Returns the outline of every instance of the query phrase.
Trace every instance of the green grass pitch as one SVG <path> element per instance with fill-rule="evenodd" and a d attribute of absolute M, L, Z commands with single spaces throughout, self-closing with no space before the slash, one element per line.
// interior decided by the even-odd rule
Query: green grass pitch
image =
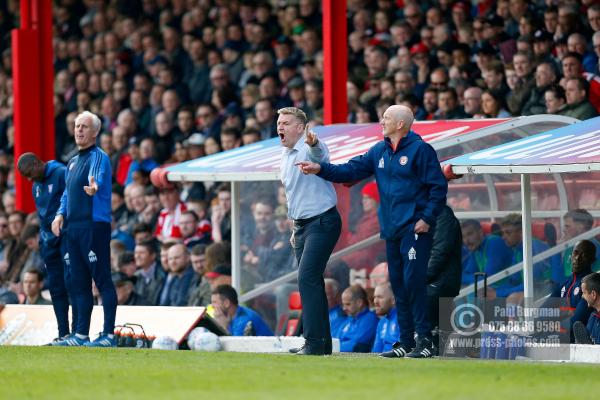
<path fill-rule="evenodd" d="M 350 355 L 339 355 L 327 357 L 237 353 L 204 353 L 188 351 L 168 351 L 125 349 L 98 349 L 31 347 L 0 347 L 0 399 L 209 399 L 213 400 L 230 399 L 310 399 L 370 400 L 389 399 L 501 399 L 505 400 L 538 399 L 578 399 L 593 398 L 600 388 L 599 369 L 596 365 L 572 364 L 429 359 L 425 360 L 380 359 L 374 356 Z"/>

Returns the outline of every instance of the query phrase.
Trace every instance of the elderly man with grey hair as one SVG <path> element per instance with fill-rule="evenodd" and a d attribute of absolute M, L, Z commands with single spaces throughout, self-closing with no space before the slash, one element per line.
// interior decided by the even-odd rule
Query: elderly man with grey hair
<path fill-rule="evenodd" d="M 75 334 L 52 344 L 63 346 L 115 347 L 114 328 L 117 303 L 117 297 L 111 277 L 110 263 L 111 213 L 111 168 L 109 158 L 95 143 L 101 128 L 101 122 L 98 116 L 88 111 L 84 111 L 75 118 L 75 141 L 79 152 L 68 162 L 66 174 L 66 186 L 60 201 L 60 205 L 52 224 L 52 232 L 58 237 L 66 227 L 66 252 L 64 260 L 73 300 L 77 309 L 77 324 L 75 328 Z M 89 338 L 90 321 L 93 307 L 92 278 L 101 294 L 104 314 L 104 330 L 93 343 Z"/>

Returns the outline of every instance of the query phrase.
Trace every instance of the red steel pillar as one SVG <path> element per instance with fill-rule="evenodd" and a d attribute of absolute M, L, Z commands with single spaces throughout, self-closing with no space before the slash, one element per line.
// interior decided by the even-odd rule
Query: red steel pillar
<path fill-rule="evenodd" d="M 347 122 L 347 93 L 346 85 L 348 73 L 347 68 L 348 50 L 347 39 L 346 0 L 324 0 L 322 4 L 323 20 L 324 75 L 324 124 L 343 123 Z"/>
<path fill-rule="evenodd" d="M 14 145 L 15 167 L 19 156 L 26 152 L 33 152 L 45 161 L 54 158 L 54 133 L 53 86 L 54 75 L 53 68 L 52 39 L 52 7 L 51 0 L 21 0 L 21 27 L 12 31 L 11 35 L 14 96 Z M 27 212 L 34 211 L 34 203 L 31 194 L 31 183 L 17 173 L 15 177 L 16 195 L 16 208 Z"/>

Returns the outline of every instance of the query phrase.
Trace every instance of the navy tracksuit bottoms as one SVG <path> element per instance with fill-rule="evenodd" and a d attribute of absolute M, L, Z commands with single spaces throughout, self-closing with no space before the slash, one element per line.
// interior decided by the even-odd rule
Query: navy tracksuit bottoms
<path fill-rule="evenodd" d="M 386 249 L 388 264 L 389 278 L 395 298 L 400 330 L 400 343 L 411 348 L 415 346 L 414 333 L 416 332 L 420 337 L 431 338 L 431 329 L 428 317 L 427 290 L 427 270 L 433 239 L 433 232 L 415 235 L 412 225 L 408 233 L 398 240 L 386 240 Z"/>
<path fill-rule="evenodd" d="M 111 227 L 109 223 L 101 222 L 93 222 L 88 226 L 82 227 L 70 225 L 67 230 L 67 252 L 65 260 L 68 265 L 68 277 L 72 291 L 72 296 L 77 308 L 77 322 L 76 333 L 83 335 L 89 335 L 91 314 L 93 309 L 92 278 L 101 296 L 104 315 L 104 324 L 103 333 L 113 334 L 116 314 L 117 300 L 115 288 L 111 278 L 110 251 Z"/>

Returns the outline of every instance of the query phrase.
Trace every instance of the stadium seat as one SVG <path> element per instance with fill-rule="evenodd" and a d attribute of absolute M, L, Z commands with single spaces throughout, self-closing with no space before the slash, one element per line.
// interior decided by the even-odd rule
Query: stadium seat
<path fill-rule="evenodd" d="M 299 291 L 290 292 L 288 303 L 289 307 L 289 313 L 282 315 L 278 324 L 277 334 L 285 336 L 299 336 L 301 329 L 301 321 L 302 305 Z"/>

